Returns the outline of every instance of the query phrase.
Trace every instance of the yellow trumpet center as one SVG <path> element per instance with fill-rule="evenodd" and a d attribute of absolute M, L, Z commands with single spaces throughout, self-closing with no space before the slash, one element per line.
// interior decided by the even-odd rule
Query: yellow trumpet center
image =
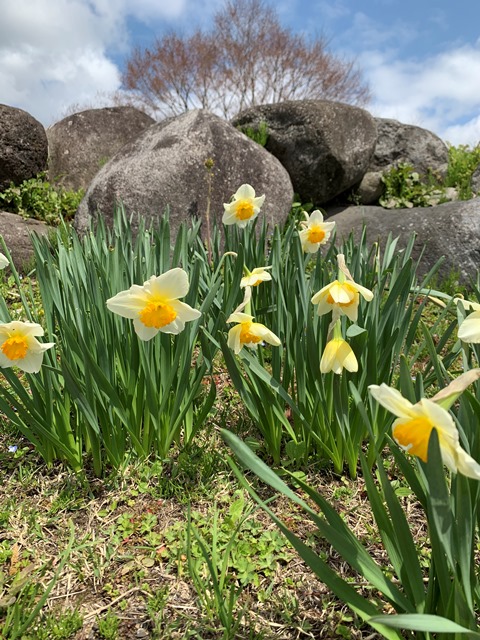
<path fill-rule="evenodd" d="M 309 230 L 308 235 L 308 241 L 313 244 L 318 243 L 320 243 L 325 237 L 325 233 L 323 229 L 319 226 L 318 226 L 313 225 Z"/>
<path fill-rule="evenodd" d="M 140 313 L 139 316 L 140 321 L 147 327 L 153 327 L 158 329 L 168 325 L 175 320 L 177 314 L 173 307 L 167 303 L 163 302 L 153 301 L 148 303 Z"/>
<path fill-rule="evenodd" d="M 243 322 L 240 333 L 240 342 L 243 344 L 259 343 L 261 341 L 261 337 L 251 332 L 253 322 Z"/>
<path fill-rule="evenodd" d="M 251 218 L 254 214 L 254 209 L 253 205 L 250 201 L 246 200 L 239 200 L 236 204 L 235 210 L 235 214 L 238 219 L 243 220 L 247 220 Z"/>
<path fill-rule="evenodd" d="M 428 446 L 430 436 L 434 426 L 427 418 L 416 418 L 409 421 L 402 422 L 393 428 L 393 436 L 400 446 L 406 449 L 409 453 L 417 456 L 425 462 L 427 462 Z"/>
<path fill-rule="evenodd" d="M 342 292 L 346 294 L 348 301 L 335 300 L 329 291 L 327 298 L 327 302 L 330 304 L 336 304 L 341 307 L 346 307 L 354 304 L 357 292 L 353 286 L 346 282 L 335 285 L 340 288 L 341 288 Z"/>
<path fill-rule="evenodd" d="M 1 344 L 1 349 L 3 353 L 8 359 L 12 361 L 24 359 L 27 354 L 28 350 L 28 345 L 26 337 L 22 336 L 15 336 L 9 338 Z"/>

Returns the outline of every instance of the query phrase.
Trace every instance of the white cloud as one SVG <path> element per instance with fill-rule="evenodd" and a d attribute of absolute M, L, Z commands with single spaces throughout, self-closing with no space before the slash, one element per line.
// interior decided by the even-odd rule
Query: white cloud
<path fill-rule="evenodd" d="M 456 124 L 446 127 L 442 136 L 444 140 L 456 145 L 463 144 L 468 144 L 472 146 L 476 146 L 476 144 L 480 143 L 480 114 L 479 116 L 474 117 L 463 124 Z"/>
<path fill-rule="evenodd" d="M 47 126 L 62 117 L 70 105 L 96 105 L 101 95 L 105 96 L 119 89 L 121 82 L 119 69 L 110 57 L 113 52 L 128 52 L 131 45 L 127 28 L 127 16 L 133 16 L 141 21 L 176 18 L 186 9 L 186 0 L 92 0 L 8 0 L 1 3 L 0 40 L 0 102 L 26 110 Z"/>
<path fill-rule="evenodd" d="M 0 28 L 0 102 L 25 109 L 46 126 L 61 116 L 62 112 L 73 102 L 91 101 L 99 91 L 115 91 L 120 85 L 120 75 L 116 66 L 107 56 L 107 47 L 120 47 L 126 43 L 126 31 L 121 17 L 108 8 L 108 3 L 104 0 L 89 3 L 81 0 L 18 0 L 3 4 Z"/>
<path fill-rule="evenodd" d="M 369 108 L 374 115 L 394 118 L 406 123 L 415 124 L 429 129 L 453 144 L 465 143 L 476 145 L 480 138 L 479 124 L 480 116 L 480 86 L 477 81 L 480 76 L 480 46 L 465 45 L 419 60 L 395 60 L 389 52 L 371 51 L 359 56 L 359 62 L 370 84 L 374 98 Z"/>

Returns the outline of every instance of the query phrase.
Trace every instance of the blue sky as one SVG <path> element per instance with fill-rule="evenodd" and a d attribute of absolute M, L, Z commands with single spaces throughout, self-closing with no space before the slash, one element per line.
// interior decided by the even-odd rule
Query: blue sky
<path fill-rule="evenodd" d="M 480 4 L 475 0 L 364 0 L 276 0 L 274 4 L 282 25 L 311 36 L 323 35 L 328 38 L 330 52 L 356 60 L 371 88 L 372 99 L 367 108 L 374 116 L 388 117 L 427 128 L 453 144 L 477 144 L 480 140 Z M 180 30 L 185 33 L 197 27 L 208 28 L 212 16 L 223 4 L 223 0 L 0 0 L 0 102 L 25 109 L 48 127 L 72 110 L 104 105 L 107 96 L 119 88 L 122 67 L 133 47 L 147 47 L 167 30 Z"/>

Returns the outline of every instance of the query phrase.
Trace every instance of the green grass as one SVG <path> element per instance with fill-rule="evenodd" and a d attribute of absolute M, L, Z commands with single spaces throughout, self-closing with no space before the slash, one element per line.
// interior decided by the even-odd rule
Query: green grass
<path fill-rule="evenodd" d="M 320 636 L 325 624 L 330 628 L 349 624 L 349 613 L 322 588 L 294 554 L 278 531 L 239 488 L 225 462 L 226 451 L 213 430 L 203 445 L 203 456 L 216 461 L 216 472 L 183 456 L 178 464 L 175 478 L 168 477 L 168 463 L 148 462 L 128 467 L 123 474 L 86 482 L 60 466 L 48 470 L 28 446 L 20 455 L 4 453 L 11 436 L 0 435 L 1 481 L 5 491 L 0 499 L 0 512 L 4 534 L 0 559 L 0 603 L 25 567 L 46 567 L 40 572 L 32 570 L 15 598 L 25 620 L 54 574 L 60 552 L 67 544 L 69 520 L 73 523 L 76 538 L 67 563 L 56 580 L 48 600 L 33 622 L 25 638 L 75 638 L 80 626 L 83 634 L 93 630 L 97 637 L 128 639 L 144 628 L 150 638 L 227 638 L 218 600 L 212 598 L 207 608 L 202 598 L 212 580 L 199 541 L 210 551 L 216 550 L 219 571 L 224 577 L 222 603 L 232 587 L 239 590 L 231 615 L 241 622 L 234 638 L 295 638 L 300 630 Z M 352 522 L 364 511 L 367 522 L 368 505 L 362 502 L 358 483 L 333 476 L 327 471 L 311 468 L 308 476 L 315 480 Z M 322 545 L 305 526 L 303 516 L 280 501 L 272 503 L 280 517 L 287 517 L 290 525 L 312 545 Z M 15 603 L 0 606 L 0 630 Z M 371 546 L 378 542 L 377 532 L 364 530 Z M 368 630 L 360 624 L 351 637 L 366 637 Z M 222 566 L 230 540 L 234 541 L 226 566 Z M 14 546 L 19 540 L 19 558 L 13 563 Z M 343 637 L 341 627 L 338 634 L 329 637 Z"/>

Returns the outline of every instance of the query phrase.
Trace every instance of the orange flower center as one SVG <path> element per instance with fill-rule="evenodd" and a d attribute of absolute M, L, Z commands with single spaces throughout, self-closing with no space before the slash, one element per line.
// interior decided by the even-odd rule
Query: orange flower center
<path fill-rule="evenodd" d="M 252 322 L 243 322 L 240 333 L 240 342 L 243 344 L 259 343 L 261 341 L 261 337 L 251 332 L 251 328 L 253 324 Z"/>
<path fill-rule="evenodd" d="M 336 301 L 332 296 L 330 292 L 328 293 L 327 300 L 328 304 L 335 304 L 341 307 L 347 307 L 355 303 L 355 299 L 357 291 L 353 286 L 346 282 L 339 284 L 337 281 L 336 285 L 340 287 L 344 293 L 346 293 L 348 300 L 347 302 L 340 301 Z"/>
<path fill-rule="evenodd" d="M 235 212 L 236 217 L 241 220 L 247 220 L 251 218 L 254 214 L 254 208 L 251 202 L 247 200 L 241 200 L 236 203 Z"/>
<path fill-rule="evenodd" d="M 416 418 L 409 421 L 398 424 L 393 430 L 393 436 L 397 443 L 408 451 L 408 453 L 415 455 L 425 462 L 427 462 L 428 446 L 430 436 L 434 426 L 430 421 L 425 418 Z"/>
<path fill-rule="evenodd" d="M 175 320 L 177 314 L 173 307 L 167 303 L 154 301 L 147 304 L 140 313 L 139 316 L 140 321 L 147 327 L 153 327 L 158 329 L 168 325 Z"/>
<path fill-rule="evenodd" d="M 254 282 L 252 286 L 258 286 L 264 281 L 260 279 L 259 279 L 255 282 Z"/>
<path fill-rule="evenodd" d="M 323 229 L 319 226 L 313 226 L 309 229 L 308 236 L 308 241 L 313 244 L 318 243 L 320 243 L 325 237 L 325 233 Z"/>
<path fill-rule="evenodd" d="M 9 337 L 1 346 L 2 353 L 11 361 L 19 360 L 23 359 L 27 355 L 28 349 L 28 345 L 26 337 L 21 336 Z"/>

